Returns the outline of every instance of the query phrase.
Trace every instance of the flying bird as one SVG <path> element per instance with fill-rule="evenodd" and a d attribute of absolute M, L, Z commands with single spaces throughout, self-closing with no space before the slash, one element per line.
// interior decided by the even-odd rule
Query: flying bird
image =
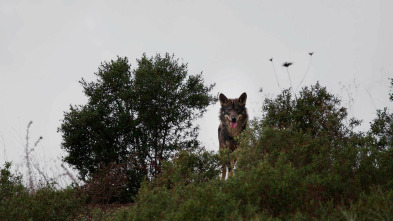
<path fill-rule="evenodd" d="M 288 67 L 292 65 L 294 63 L 290 62 L 287 62 L 283 63 L 284 68 L 285 67 Z"/>

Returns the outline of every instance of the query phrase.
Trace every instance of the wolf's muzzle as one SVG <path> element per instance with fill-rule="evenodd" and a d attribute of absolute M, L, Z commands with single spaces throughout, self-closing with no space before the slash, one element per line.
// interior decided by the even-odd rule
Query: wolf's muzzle
<path fill-rule="evenodd" d="M 237 125 L 237 118 L 236 117 L 232 117 L 230 123 L 231 128 L 235 128 Z"/>

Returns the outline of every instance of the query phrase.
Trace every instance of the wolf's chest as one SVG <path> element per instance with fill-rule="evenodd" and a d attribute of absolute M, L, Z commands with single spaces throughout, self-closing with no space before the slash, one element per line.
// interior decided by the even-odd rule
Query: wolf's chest
<path fill-rule="evenodd" d="M 242 132 L 242 128 L 239 126 L 238 126 L 234 128 L 227 128 L 227 129 L 229 133 L 232 137 L 236 137 Z"/>

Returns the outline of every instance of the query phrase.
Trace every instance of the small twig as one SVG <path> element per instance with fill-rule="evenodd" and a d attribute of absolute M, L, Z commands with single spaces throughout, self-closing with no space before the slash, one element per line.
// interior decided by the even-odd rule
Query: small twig
<path fill-rule="evenodd" d="M 35 143 L 34 146 L 35 148 L 38 144 L 43 138 L 41 135 Z"/>
<path fill-rule="evenodd" d="M 309 60 L 309 62 L 305 73 L 302 80 L 301 81 L 297 87 L 296 90 L 297 91 L 299 87 L 303 82 L 306 77 L 307 73 L 308 75 L 309 68 L 311 64 L 312 56 L 314 53 L 315 52 L 310 52 L 309 55 L 310 55 Z"/>
<path fill-rule="evenodd" d="M 375 109 L 377 109 L 373 99 L 370 92 L 369 91 L 366 87 L 364 87 L 366 91 L 369 96 L 372 103 Z"/>
<path fill-rule="evenodd" d="M 49 183 L 49 180 L 48 180 L 46 175 L 41 171 L 38 164 L 33 164 L 33 165 L 40 175 L 44 178 L 46 183 Z"/>
<path fill-rule="evenodd" d="M 3 147 L 4 157 L 4 162 L 8 162 L 7 161 L 6 149 L 5 142 L 3 135 L 1 138 L 2 138 Z"/>
<path fill-rule="evenodd" d="M 273 60 L 273 58 L 271 58 L 268 60 L 272 63 L 273 69 L 277 83 L 278 86 L 281 91 L 281 87 L 279 83 L 279 82 L 275 68 Z"/>
<path fill-rule="evenodd" d="M 293 93 L 293 86 L 292 88 L 291 78 L 289 72 L 289 66 L 290 66 L 294 63 L 292 62 L 285 62 L 284 64 L 283 62 L 283 67 L 286 67 L 289 80 L 291 89 Z"/>
<path fill-rule="evenodd" d="M 32 126 L 33 121 L 30 121 L 28 124 L 26 131 L 26 139 L 25 152 L 25 156 L 26 164 L 28 172 L 29 187 L 32 193 L 34 193 L 34 186 L 32 174 L 32 170 L 30 162 L 30 157 L 29 155 L 31 151 L 29 151 L 29 131 L 31 124 Z"/>
<path fill-rule="evenodd" d="M 66 167 L 65 167 L 63 163 L 62 162 L 61 167 L 65 170 L 65 174 L 68 175 L 69 178 L 76 184 L 77 184 L 77 180 L 75 178 Z"/>
<path fill-rule="evenodd" d="M 290 84 L 291 89 L 293 90 L 293 89 L 290 76 L 288 67 L 286 68 L 287 70 L 287 72 Z"/>

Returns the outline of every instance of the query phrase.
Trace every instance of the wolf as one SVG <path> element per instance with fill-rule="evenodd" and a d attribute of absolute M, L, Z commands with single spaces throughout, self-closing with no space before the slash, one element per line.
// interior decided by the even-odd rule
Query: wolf
<path fill-rule="evenodd" d="M 219 116 L 220 124 L 218 129 L 219 149 L 228 149 L 231 154 L 237 147 L 238 143 L 235 139 L 246 127 L 248 123 L 248 115 L 246 106 L 247 94 L 243 92 L 239 98 L 232 99 L 228 99 L 222 92 L 219 96 L 219 100 L 221 105 Z M 234 166 L 236 162 L 236 159 L 232 159 L 229 164 L 226 162 L 223 163 L 222 168 L 222 175 L 221 179 L 225 180 L 227 170 L 228 168 L 228 177 L 232 175 Z"/>

